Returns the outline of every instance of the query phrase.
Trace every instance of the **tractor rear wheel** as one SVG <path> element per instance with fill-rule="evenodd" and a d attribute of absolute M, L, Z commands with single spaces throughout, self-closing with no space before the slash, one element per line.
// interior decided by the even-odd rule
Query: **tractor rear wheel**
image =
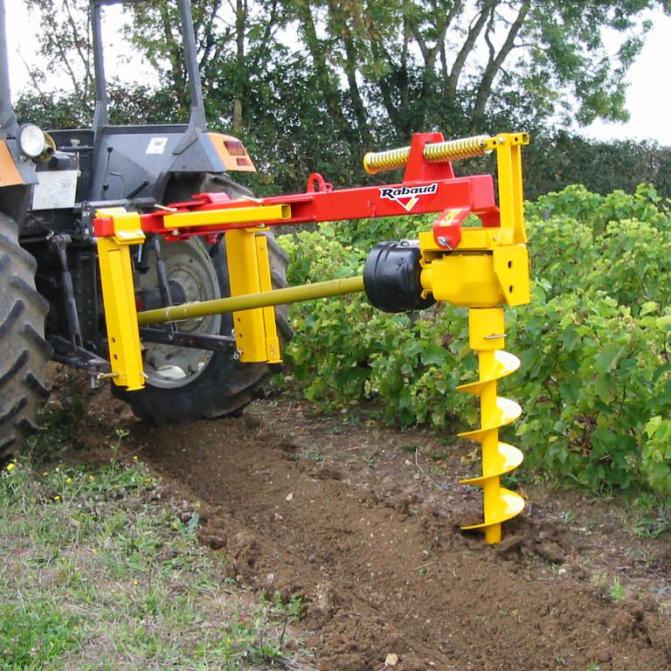
<path fill-rule="evenodd" d="M 17 223 L 5 214 L 0 214 L 0 463 L 12 457 L 24 437 L 35 428 L 35 418 L 40 404 L 48 394 L 45 384 L 46 365 L 52 350 L 44 338 L 45 320 L 49 304 L 35 289 L 36 260 L 19 245 Z"/>
<path fill-rule="evenodd" d="M 262 364 L 242 363 L 231 354 L 152 343 L 144 343 L 144 363 L 147 385 L 142 391 L 127 392 L 119 388 L 114 388 L 116 394 L 128 402 L 136 416 L 161 424 L 189 421 L 201 418 L 212 418 L 239 413 L 259 392 L 259 386 L 279 367 Z M 230 294 L 225 247 L 221 242 L 210 254 L 199 238 L 162 245 L 162 253 L 172 294 L 178 295 L 180 303 L 212 299 Z M 193 334 L 210 334 L 231 335 L 233 326 L 231 314 L 223 314 L 178 323 L 179 330 Z M 286 256 L 272 236 L 267 235 L 273 285 L 276 289 L 286 285 Z M 276 319 L 280 336 L 286 340 L 292 335 L 286 316 L 286 308 L 277 307 Z M 145 278 L 140 278 L 140 290 L 143 281 L 153 285 L 158 279 L 151 274 Z"/>

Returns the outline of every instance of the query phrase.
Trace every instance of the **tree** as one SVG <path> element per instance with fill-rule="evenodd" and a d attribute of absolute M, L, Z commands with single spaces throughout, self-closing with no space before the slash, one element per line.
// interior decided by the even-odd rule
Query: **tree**
<path fill-rule="evenodd" d="M 293 0 L 314 68 L 324 70 L 320 81 L 336 83 L 362 133 L 378 105 L 397 136 L 407 136 L 413 129 L 437 126 L 460 132 L 485 127 L 492 117 L 521 118 L 535 127 L 551 122 L 589 124 L 593 119 L 625 120 L 625 74 L 642 47 L 642 38 L 650 24 L 643 19 L 643 10 L 657 4 L 651 0 L 587 0 L 579 2 L 516 0 L 366 0 Z M 606 31 L 619 37 L 617 52 L 609 53 L 604 40 Z M 369 111 L 365 119 L 361 113 L 363 88 Z M 325 96 L 333 97 L 333 91 L 326 89 Z M 314 37 L 321 32 L 324 39 Z"/>
<path fill-rule="evenodd" d="M 68 108 L 68 98 L 78 102 L 79 107 L 91 115 L 93 107 L 94 84 L 93 61 L 91 42 L 91 8 L 88 0 L 24 0 L 27 7 L 38 14 L 40 26 L 40 43 L 39 54 L 46 67 L 42 68 L 34 63 L 27 65 L 28 73 L 32 86 L 32 94 L 45 107 L 54 102 L 54 96 L 64 98 L 60 102 L 61 111 Z"/>
<path fill-rule="evenodd" d="M 197 51 L 208 120 L 212 127 L 235 132 L 250 146 L 260 167 L 273 175 L 258 182 L 258 188 L 299 189 L 309 169 L 322 170 L 338 183 L 361 179 L 358 163 L 366 149 L 406 142 L 413 131 L 438 129 L 453 137 L 510 128 L 523 128 L 541 132 L 587 124 L 595 119 L 626 120 L 625 75 L 640 49 L 648 27 L 645 10 L 661 4 L 658 0 L 584 0 L 580 2 L 511 0 L 192 0 Z M 186 120 L 189 106 L 177 3 L 173 0 L 148 0 L 131 4 L 125 31 L 136 52 L 149 62 L 161 81 L 157 92 L 140 85 L 126 86 L 129 104 L 116 104 L 115 120 Z M 43 52 L 49 68 L 69 81 L 75 98 L 90 106 L 92 86 L 88 0 L 27 0 L 42 16 Z M 45 75 L 32 71 L 45 112 L 49 107 Z M 64 95 L 53 103 L 62 117 Z M 118 100 L 123 101 L 123 90 L 112 82 Z"/>

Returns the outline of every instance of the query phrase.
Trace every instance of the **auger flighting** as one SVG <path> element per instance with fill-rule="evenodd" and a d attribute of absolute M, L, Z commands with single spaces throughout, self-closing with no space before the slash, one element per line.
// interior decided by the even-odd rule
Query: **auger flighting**
<path fill-rule="evenodd" d="M 482 523 L 465 526 L 464 529 L 483 529 L 487 543 L 497 543 L 502 539 L 501 523 L 519 514 L 524 507 L 524 500 L 516 493 L 501 487 L 500 477 L 518 467 L 524 459 L 521 451 L 514 446 L 498 441 L 499 428 L 515 421 L 521 415 L 521 408 L 515 401 L 497 396 L 497 381 L 517 370 L 521 364 L 518 358 L 502 349 L 504 338 L 504 314 L 502 308 L 480 309 L 473 308 L 469 312 L 469 345 L 478 355 L 479 380 L 459 387 L 460 391 L 470 393 L 480 398 L 481 427 L 475 430 L 459 433 L 460 436 L 481 443 L 482 472 L 480 476 L 462 480 L 462 484 L 469 484 L 482 487 L 484 519 Z"/>

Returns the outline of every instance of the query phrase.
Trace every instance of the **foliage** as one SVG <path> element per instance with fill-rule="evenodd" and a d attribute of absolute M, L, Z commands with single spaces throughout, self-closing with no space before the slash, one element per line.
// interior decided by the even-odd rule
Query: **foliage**
<path fill-rule="evenodd" d="M 358 167 L 365 150 L 407 143 L 411 132 L 438 128 L 451 137 L 523 127 L 544 137 L 529 152 L 532 197 L 577 181 L 602 194 L 615 188 L 633 189 L 632 179 L 646 179 L 667 190 L 671 171 L 669 155 L 655 146 L 627 143 L 612 147 L 551 131 L 557 123 L 569 128 L 598 119 L 625 120 L 624 81 L 649 26 L 644 10 L 663 5 L 655 0 L 592 0 L 575 4 L 553 0 L 538 4 L 527 0 L 446 0 L 439 2 L 368 0 L 363 4 L 331 0 L 234 0 L 192 0 L 194 29 L 208 121 L 213 129 L 232 131 L 246 142 L 262 174 L 250 179 L 258 193 L 301 189 L 310 171 L 321 171 L 336 185 L 368 180 Z M 21 95 L 19 117 L 53 127 L 77 126 L 91 119 L 93 93 L 89 0 L 28 0 L 41 24 L 40 51 L 48 66 L 30 69 L 31 89 Z M 141 56 L 157 75 L 158 86 L 149 90 L 145 84 L 110 84 L 113 123 L 185 121 L 189 108 L 177 3 L 158 0 L 150 3 L 127 3 L 123 29 L 132 51 Z M 49 87 L 54 72 L 56 81 L 69 83 L 67 91 L 56 93 Z M 615 43 L 607 54 L 604 36 Z"/>
<path fill-rule="evenodd" d="M 253 126 L 254 112 L 264 108 L 259 91 L 267 74 L 290 60 L 309 68 L 315 102 L 331 119 L 333 128 L 351 144 L 368 143 L 377 125 L 386 126 L 393 137 L 405 137 L 411 130 L 438 124 L 458 133 L 490 116 L 524 120 L 535 125 L 560 113 L 583 124 L 598 118 L 624 120 L 624 83 L 627 70 L 641 49 L 643 37 L 651 23 L 642 19 L 644 10 L 659 4 L 654 0 L 593 0 L 571 4 L 552 0 L 539 5 L 528 0 L 484 0 L 474 3 L 452 0 L 437 2 L 370 0 L 362 4 L 329 0 L 293 0 L 281 3 L 276 0 L 192 0 L 198 60 L 207 98 L 217 103 L 212 112 L 224 106 L 235 130 Z M 91 14 L 87 0 L 27 0 L 30 7 L 39 12 L 42 55 L 49 60 L 49 68 L 66 75 L 79 98 L 88 100 L 92 89 Z M 134 3 L 124 31 L 159 76 L 163 86 L 172 88 L 182 110 L 187 111 L 186 73 L 181 53 L 179 18 L 176 2 Z M 606 29 L 620 39 L 614 52 L 609 53 L 603 41 Z M 296 93 L 286 87 L 281 107 L 287 110 Z M 32 69 L 33 85 L 45 84 L 44 72 Z"/>
<path fill-rule="evenodd" d="M 86 0 L 25 0 L 26 6 L 33 12 L 38 12 L 37 17 L 39 21 L 39 54 L 47 63 L 46 68 L 41 68 L 32 63 L 28 69 L 28 75 L 31 81 L 31 91 L 43 95 L 53 91 L 54 87 L 50 85 L 50 80 L 65 80 L 68 84 L 67 96 L 80 101 L 83 106 L 91 108 L 94 84 L 94 72 L 91 42 L 91 3 Z"/>
<path fill-rule="evenodd" d="M 650 490 L 662 497 L 671 494 L 671 412 L 671 285 L 665 280 L 671 272 L 671 206 L 650 186 L 640 186 L 633 196 L 618 191 L 602 197 L 576 185 L 526 205 L 534 282 L 532 304 L 507 312 L 509 345 L 522 358 L 522 370 L 502 382 L 503 392 L 521 401 L 525 413 L 514 429 L 529 465 L 560 474 L 594 489 Z M 456 384 L 474 378 L 474 358 L 468 351 L 465 311 L 443 305 L 418 314 L 387 315 L 373 310 L 360 295 L 335 301 L 292 307 L 297 333 L 288 350 L 294 375 L 308 397 L 334 409 L 377 399 L 387 420 L 407 425 L 417 423 L 452 427 L 457 414 L 461 425 L 476 421 L 473 401 L 455 392 Z M 418 218 L 338 224 L 280 239 L 291 257 L 291 281 L 310 281 L 359 273 L 367 250 L 378 240 L 411 237 L 428 222 Z"/>
<path fill-rule="evenodd" d="M 50 91 L 48 92 L 25 92 L 19 97 L 14 106 L 17 117 L 23 122 L 33 122 L 46 129 L 91 128 L 93 116 L 93 107 L 79 98 L 77 94 L 67 93 L 63 91 Z M 175 101 L 170 90 L 162 89 L 155 89 L 142 85 L 122 85 L 116 81 L 111 81 L 107 89 L 109 105 L 110 123 L 119 125 L 130 124 L 167 123 L 174 120 L 172 111 L 175 107 Z"/>
<path fill-rule="evenodd" d="M 560 190 L 571 184 L 582 184 L 590 191 L 605 195 L 617 189 L 633 193 L 640 182 L 652 183 L 661 195 L 671 196 L 671 149 L 652 142 L 621 141 L 608 143 L 590 140 L 565 132 L 548 132 L 542 130 L 532 136 L 532 142 L 525 151 L 525 191 L 528 198 L 534 199 L 548 192 Z"/>
<path fill-rule="evenodd" d="M 442 335 L 455 321 L 463 331 L 465 321 L 451 310 L 436 309 L 428 316 L 406 314 L 388 315 L 375 310 L 361 294 L 321 303 L 316 310 L 314 304 L 297 304 L 291 310 L 292 325 L 297 335 L 288 346 L 287 353 L 294 374 L 305 389 L 306 396 L 329 407 L 356 404 L 365 398 L 384 397 L 386 419 L 406 425 L 427 421 L 441 426 L 446 423 L 458 402 L 433 404 L 433 392 L 454 397 L 456 360 L 463 356 L 462 344 L 455 339 L 453 348 L 442 346 Z M 362 231 L 357 245 L 340 243 L 335 226 L 323 225 L 317 232 L 303 232 L 292 238 L 285 236 L 280 240 L 292 259 L 288 276 L 290 283 L 300 283 L 312 280 L 350 276 L 360 272 L 368 245 L 360 242 L 370 237 L 370 231 Z M 389 220 L 387 224 L 403 224 L 403 220 Z"/>
<path fill-rule="evenodd" d="M 10 603 L 0 604 L 0 621 L 3 625 L 0 631 L 0 649 L 8 671 L 44 668 L 49 661 L 60 658 L 72 649 L 76 648 L 79 642 L 74 635 L 76 620 L 71 616 L 63 617 L 56 604 L 38 602 L 29 610 Z"/>

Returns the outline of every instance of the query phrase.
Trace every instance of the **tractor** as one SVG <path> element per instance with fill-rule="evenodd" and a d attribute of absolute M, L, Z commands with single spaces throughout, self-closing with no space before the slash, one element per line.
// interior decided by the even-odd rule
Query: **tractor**
<path fill-rule="evenodd" d="M 0 0 L 0 419 L 0 458 L 6 457 L 34 425 L 39 401 L 46 395 L 45 370 L 49 358 L 85 370 L 94 385 L 109 379 L 114 393 L 129 403 L 137 416 L 161 424 L 240 413 L 282 361 L 282 343 L 291 336 L 285 310 L 289 303 L 363 291 L 372 306 L 387 312 L 418 311 L 441 301 L 469 309 L 469 345 L 478 355 L 480 378 L 459 388 L 479 399 L 481 427 L 460 434 L 482 446 L 482 474 L 464 481 L 483 489 L 483 520 L 466 528 L 483 530 L 488 543 L 500 541 L 502 523 L 520 513 L 524 499 L 501 486 L 500 477 L 518 467 L 523 457 L 517 448 L 499 440 L 499 428 L 513 422 L 522 410 L 514 401 L 497 396 L 497 381 L 518 369 L 519 359 L 504 351 L 504 306 L 521 306 L 530 300 L 529 268 L 523 212 L 521 150 L 530 140 L 525 132 L 446 139 L 441 132 L 414 133 L 410 146 L 365 154 L 362 167 L 371 175 L 404 169 L 401 182 L 335 190 L 318 172 L 310 175 L 304 192 L 258 198 L 230 177 L 232 173 L 254 171 L 254 164 L 239 139 L 207 130 L 189 0 L 178 0 L 191 108 L 188 124 L 116 126 L 109 123 L 101 33 L 101 7 L 124 0 L 91 0 L 95 83 L 95 108 L 91 129 L 42 131 L 36 124 L 18 124 L 10 104 L 3 0 Z M 275 226 L 437 213 L 430 230 L 420 232 L 417 240 L 383 241 L 370 251 L 361 275 L 287 288 L 285 278 L 287 259 L 271 234 Z M 496 189 L 492 175 L 455 176 L 452 162 L 495 152 L 498 174 Z"/>
<path fill-rule="evenodd" d="M 168 125 L 114 126 L 109 121 L 101 29 L 102 7 L 118 0 L 92 0 L 92 30 L 95 71 L 95 112 L 90 129 L 44 131 L 32 124 L 19 125 L 11 107 L 4 14 L 4 0 L 0 0 L 0 263 L 0 457 L 7 455 L 34 424 L 35 412 L 45 393 L 45 368 L 48 358 L 86 370 L 94 381 L 109 370 L 104 315 L 92 219 L 100 206 L 147 210 L 163 203 L 183 201 L 200 192 L 222 192 L 232 197 L 252 195 L 230 177 L 235 172 L 254 172 L 254 166 L 242 143 L 231 136 L 208 132 L 198 70 L 189 0 L 179 0 L 184 51 L 191 105 L 189 123 Z M 231 317 L 227 314 L 192 320 L 143 335 L 145 389 L 130 394 L 114 386 L 137 415 L 160 423 L 237 413 L 251 400 L 274 366 L 263 364 L 243 365 L 230 349 Z M 200 238 L 165 243 L 159 235 L 148 238 L 135 257 L 138 304 L 146 308 L 210 299 L 229 294 L 226 249 L 216 240 L 208 245 Z M 269 233 L 267 237 L 274 287 L 285 286 L 286 257 Z M 285 338 L 291 334 L 284 311 L 277 309 L 278 328 Z"/>

